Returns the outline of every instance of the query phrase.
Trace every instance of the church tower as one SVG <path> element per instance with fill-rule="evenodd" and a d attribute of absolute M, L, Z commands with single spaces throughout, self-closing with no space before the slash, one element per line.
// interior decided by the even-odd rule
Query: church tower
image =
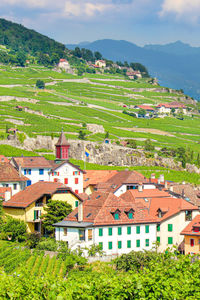
<path fill-rule="evenodd" d="M 63 131 L 63 128 L 62 131 L 57 143 L 55 144 L 56 148 L 56 159 L 64 160 L 68 160 L 69 158 L 69 150 L 70 146 L 67 141 L 65 135 Z"/>

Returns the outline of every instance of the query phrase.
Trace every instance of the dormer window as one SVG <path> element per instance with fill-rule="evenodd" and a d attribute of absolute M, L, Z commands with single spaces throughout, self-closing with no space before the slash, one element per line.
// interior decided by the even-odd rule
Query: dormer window
<path fill-rule="evenodd" d="M 190 210 L 186 210 L 185 213 L 185 221 L 191 221 L 192 219 L 192 211 Z"/>
<path fill-rule="evenodd" d="M 119 213 L 117 211 L 114 215 L 114 219 L 117 220 L 119 220 Z"/>
<path fill-rule="evenodd" d="M 163 208 L 159 208 L 157 211 L 158 213 L 158 217 L 161 218 L 165 215 L 164 214 L 168 211 L 168 208 L 164 207 L 161 207 Z"/>
<path fill-rule="evenodd" d="M 112 216 L 113 214 L 114 220 L 119 220 L 120 218 L 120 210 L 118 209 L 114 209 L 116 210 L 112 210 L 111 212 Z"/>
<path fill-rule="evenodd" d="M 129 219 L 133 219 L 133 212 L 128 212 L 128 217 Z"/>
<path fill-rule="evenodd" d="M 124 213 L 125 211 L 126 214 L 129 220 L 130 219 L 134 219 L 134 210 L 132 208 L 127 208 L 129 209 L 125 209 Z"/>

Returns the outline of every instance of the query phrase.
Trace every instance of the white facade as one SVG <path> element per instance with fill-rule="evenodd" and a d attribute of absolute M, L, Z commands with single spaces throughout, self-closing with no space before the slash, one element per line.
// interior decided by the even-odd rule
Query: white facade
<path fill-rule="evenodd" d="M 160 240 L 160 244 L 158 248 L 159 251 L 165 251 L 169 246 L 170 248 L 174 245 L 178 247 L 184 239 L 184 235 L 180 235 L 181 231 L 192 221 L 186 221 L 185 216 L 185 211 L 180 211 L 179 213 L 161 222 L 160 227 L 160 231 L 157 231 L 157 236 Z M 193 210 L 192 213 L 192 218 L 193 220 L 195 216 L 199 214 L 198 210 Z"/>
<path fill-rule="evenodd" d="M 127 190 L 132 189 L 137 189 L 138 185 L 139 184 L 124 184 L 118 188 L 114 193 L 114 195 L 118 197 L 125 193 Z M 157 187 L 153 184 L 143 184 L 142 187 L 142 189 L 154 189 Z"/>
<path fill-rule="evenodd" d="M 169 108 L 171 107 L 160 106 L 162 107 L 158 107 L 157 109 L 158 113 L 165 114 L 170 114 L 172 110 L 173 107 Z M 187 114 L 187 110 L 184 108 L 175 108 L 175 112 L 174 113 L 176 114 L 180 112 L 180 111 L 184 113 L 182 114 Z"/>
<path fill-rule="evenodd" d="M 49 173 L 51 169 L 49 168 L 44 168 L 40 167 L 42 168 L 21 168 L 22 172 L 22 174 L 28 178 L 29 178 L 29 181 L 27 182 L 27 186 L 35 183 L 39 181 L 49 181 Z"/>
<path fill-rule="evenodd" d="M 64 184 L 65 184 L 69 187 L 76 193 L 83 193 L 83 172 L 79 170 L 72 165 L 67 162 L 57 167 L 54 171 L 50 172 L 48 181 L 54 181 L 54 182 L 58 181 Z"/>
<path fill-rule="evenodd" d="M 62 61 L 60 61 L 58 65 L 59 68 L 66 70 L 70 70 L 70 65 L 68 61 L 66 60 Z"/>
<path fill-rule="evenodd" d="M 70 228 L 64 229 L 64 227 L 56 227 L 56 240 L 59 241 L 60 240 L 68 242 L 69 247 L 73 250 L 77 249 L 79 247 L 83 248 L 91 246 L 92 244 L 101 245 L 102 249 L 106 255 L 110 255 L 128 253 L 133 250 L 135 251 L 150 250 L 154 247 L 156 240 L 156 224 L 140 224 L 136 225 L 134 224 L 114 226 L 91 227 L 83 228 Z M 85 240 L 81 240 L 80 235 L 82 235 L 85 230 Z"/>
<path fill-rule="evenodd" d="M 21 181 L 19 182 L 0 182 L 0 187 L 10 187 L 12 191 L 12 196 L 21 191 L 22 190 L 24 190 L 26 185 L 26 181 Z"/>

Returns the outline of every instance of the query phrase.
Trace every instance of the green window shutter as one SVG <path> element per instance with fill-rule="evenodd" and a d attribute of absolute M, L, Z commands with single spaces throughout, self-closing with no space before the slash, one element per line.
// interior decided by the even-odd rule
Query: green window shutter
<path fill-rule="evenodd" d="M 37 218 L 37 212 L 38 211 L 34 210 L 34 220 L 38 219 Z"/>
<path fill-rule="evenodd" d="M 122 247 L 122 242 L 120 241 L 118 241 L 118 249 L 121 249 Z"/>
<path fill-rule="evenodd" d="M 157 232 L 160 232 L 160 224 L 158 224 L 157 227 Z"/>
<path fill-rule="evenodd" d="M 149 247 L 149 239 L 146 239 L 145 242 L 146 247 Z"/>
<path fill-rule="evenodd" d="M 136 233 L 139 234 L 140 234 L 140 226 L 136 226 Z"/>
<path fill-rule="evenodd" d="M 145 233 L 149 233 L 149 225 L 146 225 L 145 228 Z"/>
<path fill-rule="evenodd" d="M 115 213 L 114 215 L 114 219 L 117 220 L 119 220 L 119 213 Z"/>
<path fill-rule="evenodd" d="M 112 236 L 112 228 L 108 228 L 108 235 L 111 236 Z"/>
<path fill-rule="evenodd" d="M 118 227 L 118 235 L 121 235 L 122 233 L 122 228 L 120 227 Z"/>
<path fill-rule="evenodd" d="M 75 207 L 78 207 L 79 201 L 75 201 Z"/>
<path fill-rule="evenodd" d="M 112 242 L 108 242 L 108 249 L 111 250 L 112 248 Z"/>
<path fill-rule="evenodd" d="M 103 228 L 99 228 L 99 236 L 103 236 Z"/>
<path fill-rule="evenodd" d="M 168 231 L 171 232 L 173 231 L 173 224 L 168 224 Z"/>
<path fill-rule="evenodd" d="M 140 247 L 140 240 L 136 240 L 136 247 Z"/>
<path fill-rule="evenodd" d="M 103 242 L 99 242 L 100 250 L 103 250 Z"/>
<path fill-rule="evenodd" d="M 127 233 L 128 235 L 131 234 L 131 227 L 127 227 Z"/>
<path fill-rule="evenodd" d="M 127 248 L 131 248 L 131 240 L 127 240 Z"/>
<path fill-rule="evenodd" d="M 160 237 L 157 237 L 157 242 L 161 243 L 160 242 Z"/>
<path fill-rule="evenodd" d="M 173 237 L 168 237 L 168 243 L 169 245 L 173 244 Z"/>
<path fill-rule="evenodd" d="M 131 212 L 128 213 L 128 218 L 131 219 L 133 219 L 133 213 Z"/>

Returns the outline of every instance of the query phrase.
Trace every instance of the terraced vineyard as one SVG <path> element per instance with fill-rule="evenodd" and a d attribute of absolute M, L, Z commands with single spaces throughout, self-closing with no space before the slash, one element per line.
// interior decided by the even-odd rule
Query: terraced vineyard
<path fill-rule="evenodd" d="M 147 82 L 149 80 L 141 79 L 137 81 L 125 80 L 122 75 L 85 74 L 84 77 L 57 72 L 43 67 L 35 66 L 23 68 L 16 68 L 0 65 L 0 139 L 5 138 L 5 132 L 6 126 L 11 128 L 16 127 L 19 131 L 24 133 L 30 137 L 34 137 L 38 135 L 51 135 L 58 136 L 62 126 L 69 139 L 77 139 L 79 131 L 83 130 L 86 134 L 88 140 L 100 142 L 104 140 L 105 134 L 96 134 L 82 127 L 82 123 L 103 125 L 105 131 L 109 132 L 111 141 L 117 141 L 122 139 L 133 138 L 137 141 L 137 145 L 141 148 L 144 144 L 144 140 L 148 138 L 152 139 L 154 145 L 158 147 L 168 146 L 175 147 L 190 147 L 196 154 L 199 150 L 200 130 L 200 116 L 195 112 L 190 116 L 185 117 L 183 121 L 174 117 L 170 117 L 153 119 L 138 119 L 123 113 L 124 109 L 134 113 L 134 105 L 143 104 L 151 104 L 154 106 L 161 102 L 179 101 L 185 96 L 177 92 L 169 93 L 162 87 L 156 87 Z M 37 79 L 43 79 L 47 87 L 43 90 L 36 89 L 35 84 Z M 22 111 L 17 110 L 15 106 L 23 106 Z M 188 104 L 192 110 L 195 105 Z"/>

